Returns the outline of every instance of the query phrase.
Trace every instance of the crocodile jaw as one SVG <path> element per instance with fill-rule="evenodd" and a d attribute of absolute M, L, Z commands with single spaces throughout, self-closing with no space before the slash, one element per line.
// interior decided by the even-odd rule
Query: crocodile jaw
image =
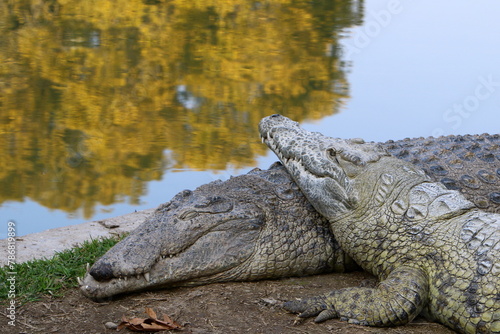
<path fill-rule="evenodd" d="M 96 280 L 89 269 L 83 279 L 79 278 L 80 290 L 86 297 L 98 301 L 111 297 L 115 295 L 154 288 L 188 286 L 209 283 L 215 281 L 224 281 L 220 276 L 226 276 L 228 280 L 234 279 L 239 270 L 234 270 L 253 255 L 256 242 L 260 232 L 260 226 L 256 224 L 244 231 L 234 228 L 223 231 L 217 231 L 203 236 L 185 250 L 178 254 L 160 258 L 149 270 L 137 275 L 126 275 L 115 277 L 105 280 Z M 207 247 L 208 243 L 215 247 Z"/>
<path fill-rule="evenodd" d="M 352 209 L 357 204 L 357 195 L 355 189 L 355 180 L 357 176 L 365 171 L 367 164 L 379 161 L 383 157 L 389 155 L 385 150 L 374 144 L 366 143 L 359 139 L 345 140 L 327 137 L 319 133 L 306 131 L 300 128 L 298 123 L 280 115 L 272 115 L 261 120 L 259 127 L 262 139 L 279 158 L 297 183 L 308 199 L 323 216 L 330 218 Z"/>

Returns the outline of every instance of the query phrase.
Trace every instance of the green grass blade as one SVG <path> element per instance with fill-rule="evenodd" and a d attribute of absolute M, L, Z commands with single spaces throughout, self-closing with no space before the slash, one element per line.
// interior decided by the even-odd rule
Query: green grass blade
<path fill-rule="evenodd" d="M 49 259 L 36 260 L 15 264 L 13 270 L 6 267 L 0 268 L 0 299 L 11 299 L 9 296 L 10 283 L 7 279 L 13 277 L 15 278 L 15 295 L 16 301 L 20 304 L 31 301 L 38 300 L 42 295 L 62 296 L 65 289 L 78 286 L 77 277 L 82 277 L 85 273 L 85 267 L 87 263 L 91 264 L 119 241 L 123 238 L 110 237 L 112 238 L 96 239 L 84 242 L 81 246 L 68 250 L 57 253 L 53 258 Z"/>

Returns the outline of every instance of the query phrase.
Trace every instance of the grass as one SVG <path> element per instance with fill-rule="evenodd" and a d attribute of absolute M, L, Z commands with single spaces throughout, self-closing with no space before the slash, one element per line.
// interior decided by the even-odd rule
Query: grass
<path fill-rule="evenodd" d="M 34 260 L 22 263 L 15 264 L 13 268 L 5 267 L 0 268 L 0 303 L 7 303 L 3 300 L 8 298 L 10 283 L 7 279 L 15 276 L 16 301 L 20 304 L 40 299 L 41 296 L 48 295 L 58 297 L 63 295 L 65 289 L 78 286 L 77 279 L 78 276 L 82 277 L 85 273 L 87 263 L 93 264 L 97 258 L 101 256 L 122 238 L 112 237 L 111 238 L 97 239 L 84 242 L 81 246 L 71 249 L 56 253 L 54 257 L 50 259 Z M 9 272 L 15 272 L 15 275 L 9 274 Z"/>

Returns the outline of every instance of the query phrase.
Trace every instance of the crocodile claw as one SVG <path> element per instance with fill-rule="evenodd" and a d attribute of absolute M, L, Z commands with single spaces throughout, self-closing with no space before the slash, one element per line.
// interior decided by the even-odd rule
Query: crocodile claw
<path fill-rule="evenodd" d="M 307 318 L 316 316 L 314 321 L 317 323 L 324 322 L 324 321 L 338 317 L 338 315 L 333 306 L 326 303 L 322 297 L 317 297 L 313 298 L 293 301 L 289 301 L 284 303 L 283 308 L 288 311 L 294 313 L 299 313 L 299 318 Z"/>

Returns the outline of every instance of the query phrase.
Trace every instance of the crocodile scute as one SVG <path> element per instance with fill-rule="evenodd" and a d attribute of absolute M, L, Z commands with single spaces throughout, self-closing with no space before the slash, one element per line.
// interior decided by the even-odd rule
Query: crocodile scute
<path fill-rule="evenodd" d="M 408 138 L 398 141 L 389 141 L 383 144 L 387 150 L 396 157 L 408 161 L 421 168 L 436 180 L 442 183 L 449 189 L 458 190 L 479 207 L 484 210 L 500 213 L 500 135 L 481 134 L 483 135 L 453 135 L 434 138 Z"/>

